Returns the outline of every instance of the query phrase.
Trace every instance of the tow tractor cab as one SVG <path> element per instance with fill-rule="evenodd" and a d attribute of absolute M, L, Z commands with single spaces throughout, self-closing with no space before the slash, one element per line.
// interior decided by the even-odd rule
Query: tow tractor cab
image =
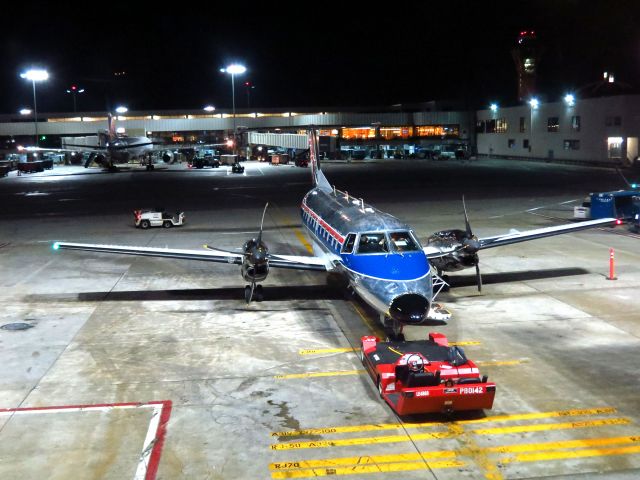
<path fill-rule="evenodd" d="M 496 387 L 494 382 L 488 382 L 487 376 L 481 376 L 475 363 L 468 359 L 460 347 L 449 344 L 447 339 L 443 334 L 431 332 L 427 340 L 384 342 L 373 336 L 366 336 L 361 338 L 361 359 L 369 374 L 376 384 L 381 397 L 400 415 L 488 409 L 492 408 Z"/>
<path fill-rule="evenodd" d="M 170 228 L 174 226 L 180 226 L 184 224 L 185 220 L 184 212 L 180 212 L 170 213 L 161 208 L 156 208 L 154 209 L 146 209 L 134 210 L 134 216 L 135 226 L 144 229 L 151 227 L 159 227 Z"/>

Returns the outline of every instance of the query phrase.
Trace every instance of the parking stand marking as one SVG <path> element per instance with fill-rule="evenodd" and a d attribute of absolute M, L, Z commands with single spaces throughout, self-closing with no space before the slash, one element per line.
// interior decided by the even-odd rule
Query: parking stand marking
<path fill-rule="evenodd" d="M 153 411 L 136 469 L 134 480 L 155 480 L 166 433 L 167 424 L 171 415 L 172 401 L 166 400 L 164 401 L 155 401 L 144 403 L 124 403 L 44 407 L 26 408 L 0 409 L 0 416 L 17 416 L 31 414 L 44 414 L 86 412 L 108 412 L 118 409 L 134 409 L 151 408 Z"/>

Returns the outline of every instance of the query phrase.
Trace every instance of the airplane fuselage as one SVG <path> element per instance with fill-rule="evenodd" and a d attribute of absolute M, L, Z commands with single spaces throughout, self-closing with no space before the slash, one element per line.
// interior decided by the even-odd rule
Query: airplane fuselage
<path fill-rule="evenodd" d="M 410 227 L 391 215 L 382 212 L 358 199 L 339 191 L 328 191 L 317 187 L 308 192 L 302 201 L 301 208 L 302 221 L 313 241 L 315 254 L 326 259 L 335 270 L 345 275 L 350 285 L 361 298 L 380 313 L 404 324 L 421 323 L 425 320 L 433 298 L 432 276 L 427 258 Z"/>
<path fill-rule="evenodd" d="M 113 163 L 125 163 L 134 158 L 142 157 L 153 149 L 153 142 L 147 137 L 127 137 L 123 138 L 118 138 L 110 142 L 107 147 L 110 156 Z"/>

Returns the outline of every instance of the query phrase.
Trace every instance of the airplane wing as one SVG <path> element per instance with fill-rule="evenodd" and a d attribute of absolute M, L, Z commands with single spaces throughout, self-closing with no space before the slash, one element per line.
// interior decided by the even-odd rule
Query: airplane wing
<path fill-rule="evenodd" d="M 493 248 L 498 246 L 517 243 L 547 237 L 583 230 L 600 226 L 609 225 L 617 220 L 614 218 L 606 218 L 580 222 L 567 224 L 524 231 L 522 232 L 509 233 L 497 236 L 482 238 L 478 239 L 480 245 L 479 249 Z"/>
<path fill-rule="evenodd" d="M 206 246 L 207 250 L 175 249 L 151 247 L 138 247 L 60 242 L 53 243 L 53 250 L 76 250 L 127 255 L 170 258 L 186 260 L 193 260 L 242 265 L 245 256 L 240 253 L 221 250 Z M 328 270 L 325 261 L 317 257 L 279 255 L 269 254 L 269 267 L 322 271 Z"/>

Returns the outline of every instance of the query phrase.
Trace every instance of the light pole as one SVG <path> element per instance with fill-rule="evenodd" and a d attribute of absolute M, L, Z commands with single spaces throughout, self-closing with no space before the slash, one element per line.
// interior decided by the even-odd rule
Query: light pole
<path fill-rule="evenodd" d="M 244 84 L 246 88 L 247 100 L 247 108 L 250 109 L 250 96 L 251 90 L 255 89 L 255 86 L 251 84 L 253 83 L 247 81 Z"/>
<path fill-rule="evenodd" d="M 77 110 L 76 95 L 80 93 L 86 92 L 84 88 L 78 88 L 77 85 L 71 85 L 69 89 L 67 89 L 65 93 L 72 94 L 73 100 L 73 108 L 74 114 Z"/>
<path fill-rule="evenodd" d="M 33 91 L 34 113 L 35 141 L 37 148 L 39 145 L 37 117 L 36 90 L 36 85 L 35 87 L 37 81 L 44 81 L 48 79 L 49 75 L 47 71 L 42 69 L 31 69 L 19 75 L 23 78 L 32 81 Z"/>
<path fill-rule="evenodd" d="M 235 155 L 236 152 L 236 123 L 235 100 L 235 75 L 243 74 L 247 70 L 245 66 L 238 64 L 232 64 L 224 68 L 220 69 L 220 72 L 231 74 L 232 98 L 233 126 L 233 136 L 234 144 L 233 149 Z"/>
<path fill-rule="evenodd" d="M 534 133 L 533 116 L 533 112 L 538 109 L 539 105 L 539 101 L 538 99 L 534 97 L 529 100 L 530 112 L 530 125 L 531 133 L 530 137 L 531 137 L 530 145 L 529 147 L 530 153 L 533 153 L 533 147 Z"/>

